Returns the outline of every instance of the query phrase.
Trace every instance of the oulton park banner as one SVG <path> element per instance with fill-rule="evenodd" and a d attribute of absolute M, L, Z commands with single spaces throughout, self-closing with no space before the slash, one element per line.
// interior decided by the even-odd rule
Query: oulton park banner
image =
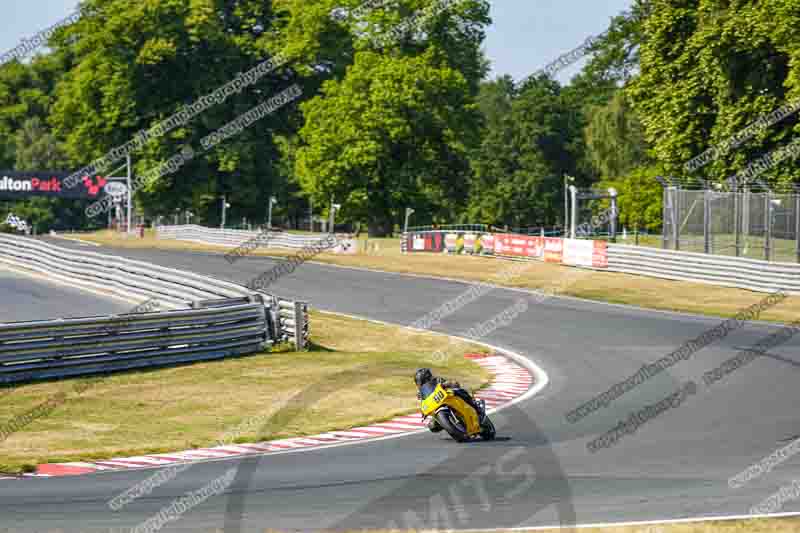
<path fill-rule="evenodd" d="M 95 199 L 104 195 L 103 189 L 107 182 L 105 178 L 98 176 L 85 176 L 74 187 L 67 187 L 62 183 L 71 173 L 56 171 L 32 171 L 24 172 L 0 170 L 0 198 L 21 199 L 33 196 L 74 199 Z"/>

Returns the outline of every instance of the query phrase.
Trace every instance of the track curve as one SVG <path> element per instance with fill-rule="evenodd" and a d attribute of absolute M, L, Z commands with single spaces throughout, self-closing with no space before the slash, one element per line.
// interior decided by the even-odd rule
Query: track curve
<path fill-rule="evenodd" d="M 122 313 L 130 310 L 131 306 L 123 301 L 100 296 L 95 296 L 82 290 L 66 287 L 62 284 L 50 283 L 43 278 L 19 274 L 0 266 L 0 322 L 24 321 L 57 318 L 85 317 L 94 313 L 98 315 Z"/>
<path fill-rule="evenodd" d="M 528 357 L 546 370 L 551 382 L 542 393 L 497 416 L 498 434 L 511 439 L 474 447 L 458 447 L 429 434 L 333 449 L 265 457 L 257 461 L 222 461 L 198 465 L 117 513 L 107 508 L 106 501 L 151 474 L 142 472 L 96 474 L 74 478 L 0 482 L 0 515 L 3 525 L 32 531 L 59 528 L 77 531 L 137 526 L 184 493 L 200 488 L 236 464 L 244 464 L 249 476 L 246 484 L 232 483 L 225 495 L 209 499 L 164 529 L 258 531 L 266 529 L 317 529 L 329 527 L 433 527 L 484 528 L 557 524 L 564 515 L 556 503 L 570 500 L 579 523 L 591 523 L 747 514 L 748 509 L 800 475 L 800 461 L 791 459 L 763 477 L 735 490 L 728 487 L 728 479 L 800 434 L 800 392 L 796 389 L 800 343 L 796 338 L 709 388 L 702 384 L 701 375 L 776 329 L 762 324 L 750 324 L 646 382 L 599 411 L 572 425 L 565 420 L 565 413 L 719 323 L 718 319 L 558 298 L 539 303 L 531 293 L 498 288 L 450 316 L 432 329 L 456 335 L 512 306 L 523 297 L 530 306 L 508 326 L 493 332 L 484 340 Z M 407 325 L 466 289 L 464 283 L 307 264 L 269 289 L 287 297 L 307 299 L 317 308 Z M 243 258 L 231 267 L 219 254 L 161 251 L 114 250 L 117 254 L 245 283 L 273 266 L 273 261 L 261 258 Z M 621 439 L 616 446 L 590 454 L 585 445 L 639 408 L 663 399 L 689 379 L 701 385 L 695 395 Z M 800 511 L 798 502 L 789 502 L 783 511 Z M 526 465 L 536 465 L 535 476 L 526 470 Z M 232 512 L 241 520 L 225 522 Z"/>

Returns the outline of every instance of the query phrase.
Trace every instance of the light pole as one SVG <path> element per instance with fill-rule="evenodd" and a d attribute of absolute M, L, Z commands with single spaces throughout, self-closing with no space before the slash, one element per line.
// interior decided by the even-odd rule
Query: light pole
<path fill-rule="evenodd" d="M 412 215 L 415 211 L 413 208 L 407 207 L 405 211 L 405 217 L 403 234 L 407 233 L 409 220 L 411 213 Z"/>
<path fill-rule="evenodd" d="M 329 230 L 329 234 L 334 234 L 335 218 L 335 212 L 341 208 L 341 204 L 331 203 L 330 214 Z"/>
<path fill-rule="evenodd" d="M 566 232 L 569 225 L 569 202 L 568 183 L 571 183 L 575 181 L 575 178 L 564 173 L 564 207 L 565 211 L 564 216 L 564 231 L 563 233 L 566 237 Z"/>
<path fill-rule="evenodd" d="M 222 195 L 222 213 L 221 220 L 220 229 L 224 229 L 225 228 L 226 218 L 226 211 L 230 206 L 230 205 L 226 200 L 226 195 Z"/>
<path fill-rule="evenodd" d="M 616 238 L 618 215 L 618 211 L 617 198 L 618 194 L 615 188 L 608 188 L 608 192 L 610 197 L 610 215 L 611 215 L 609 223 L 609 234 L 611 242 L 616 243 Z"/>
<path fill-rule="evenodd" d="M 312 234 L 314 232 L 314 228 L 313 207 L 313 199 L 310 195 L 309 198 L 309 230 Z"/>
<path fill-rule="evenodd" d="M 271 229 L 272 212 L 272 208 L 274 204 L 277 204 L 277 198 L 273 196 L 270 196 L 269 200 L 268 211 L 268 215 L 267 228 L 269 232 Z"/>
<path fill-rule="evenodd" d="M 126 178 L 127 190 L 127 234 L 130 235 L 132 234 L 132 230 L 131 226 L 132 222 L 132 198 L 133 192 L 131 184 L 132 172 L 132 161 L 129 153 L 126 158 L 127 174 Z"/>

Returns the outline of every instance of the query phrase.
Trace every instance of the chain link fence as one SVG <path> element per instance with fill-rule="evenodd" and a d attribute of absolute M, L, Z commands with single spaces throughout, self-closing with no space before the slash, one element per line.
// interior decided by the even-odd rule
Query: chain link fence
<path fill-rule="evenodd" d="M 673 186 L 664 188 L 664 203 L 662 248 L 784 262 L 800 262 L 800 193 L 753 192 L 749 190 L 730 192 L 722 192 L 711 190 L 688 190 Z"/>

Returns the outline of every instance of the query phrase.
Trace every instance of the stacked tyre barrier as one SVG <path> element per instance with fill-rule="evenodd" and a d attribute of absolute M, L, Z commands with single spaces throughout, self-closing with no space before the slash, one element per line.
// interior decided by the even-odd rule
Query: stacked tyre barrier
<path fill-rule="evenodd" d="M 127 314 L 0 324 L 0 384 L 90 374 L 214 359 L 257 353 L 277 343 L 293 343 L 300 351 L 308 346 L 308 305 L 250 289 L 235 283 L 119 257 L 63 248 L 33 239 L 2 234 L 0 238 L 0 266 L 43 275 L 50 279 L 142 303 Z"/>

